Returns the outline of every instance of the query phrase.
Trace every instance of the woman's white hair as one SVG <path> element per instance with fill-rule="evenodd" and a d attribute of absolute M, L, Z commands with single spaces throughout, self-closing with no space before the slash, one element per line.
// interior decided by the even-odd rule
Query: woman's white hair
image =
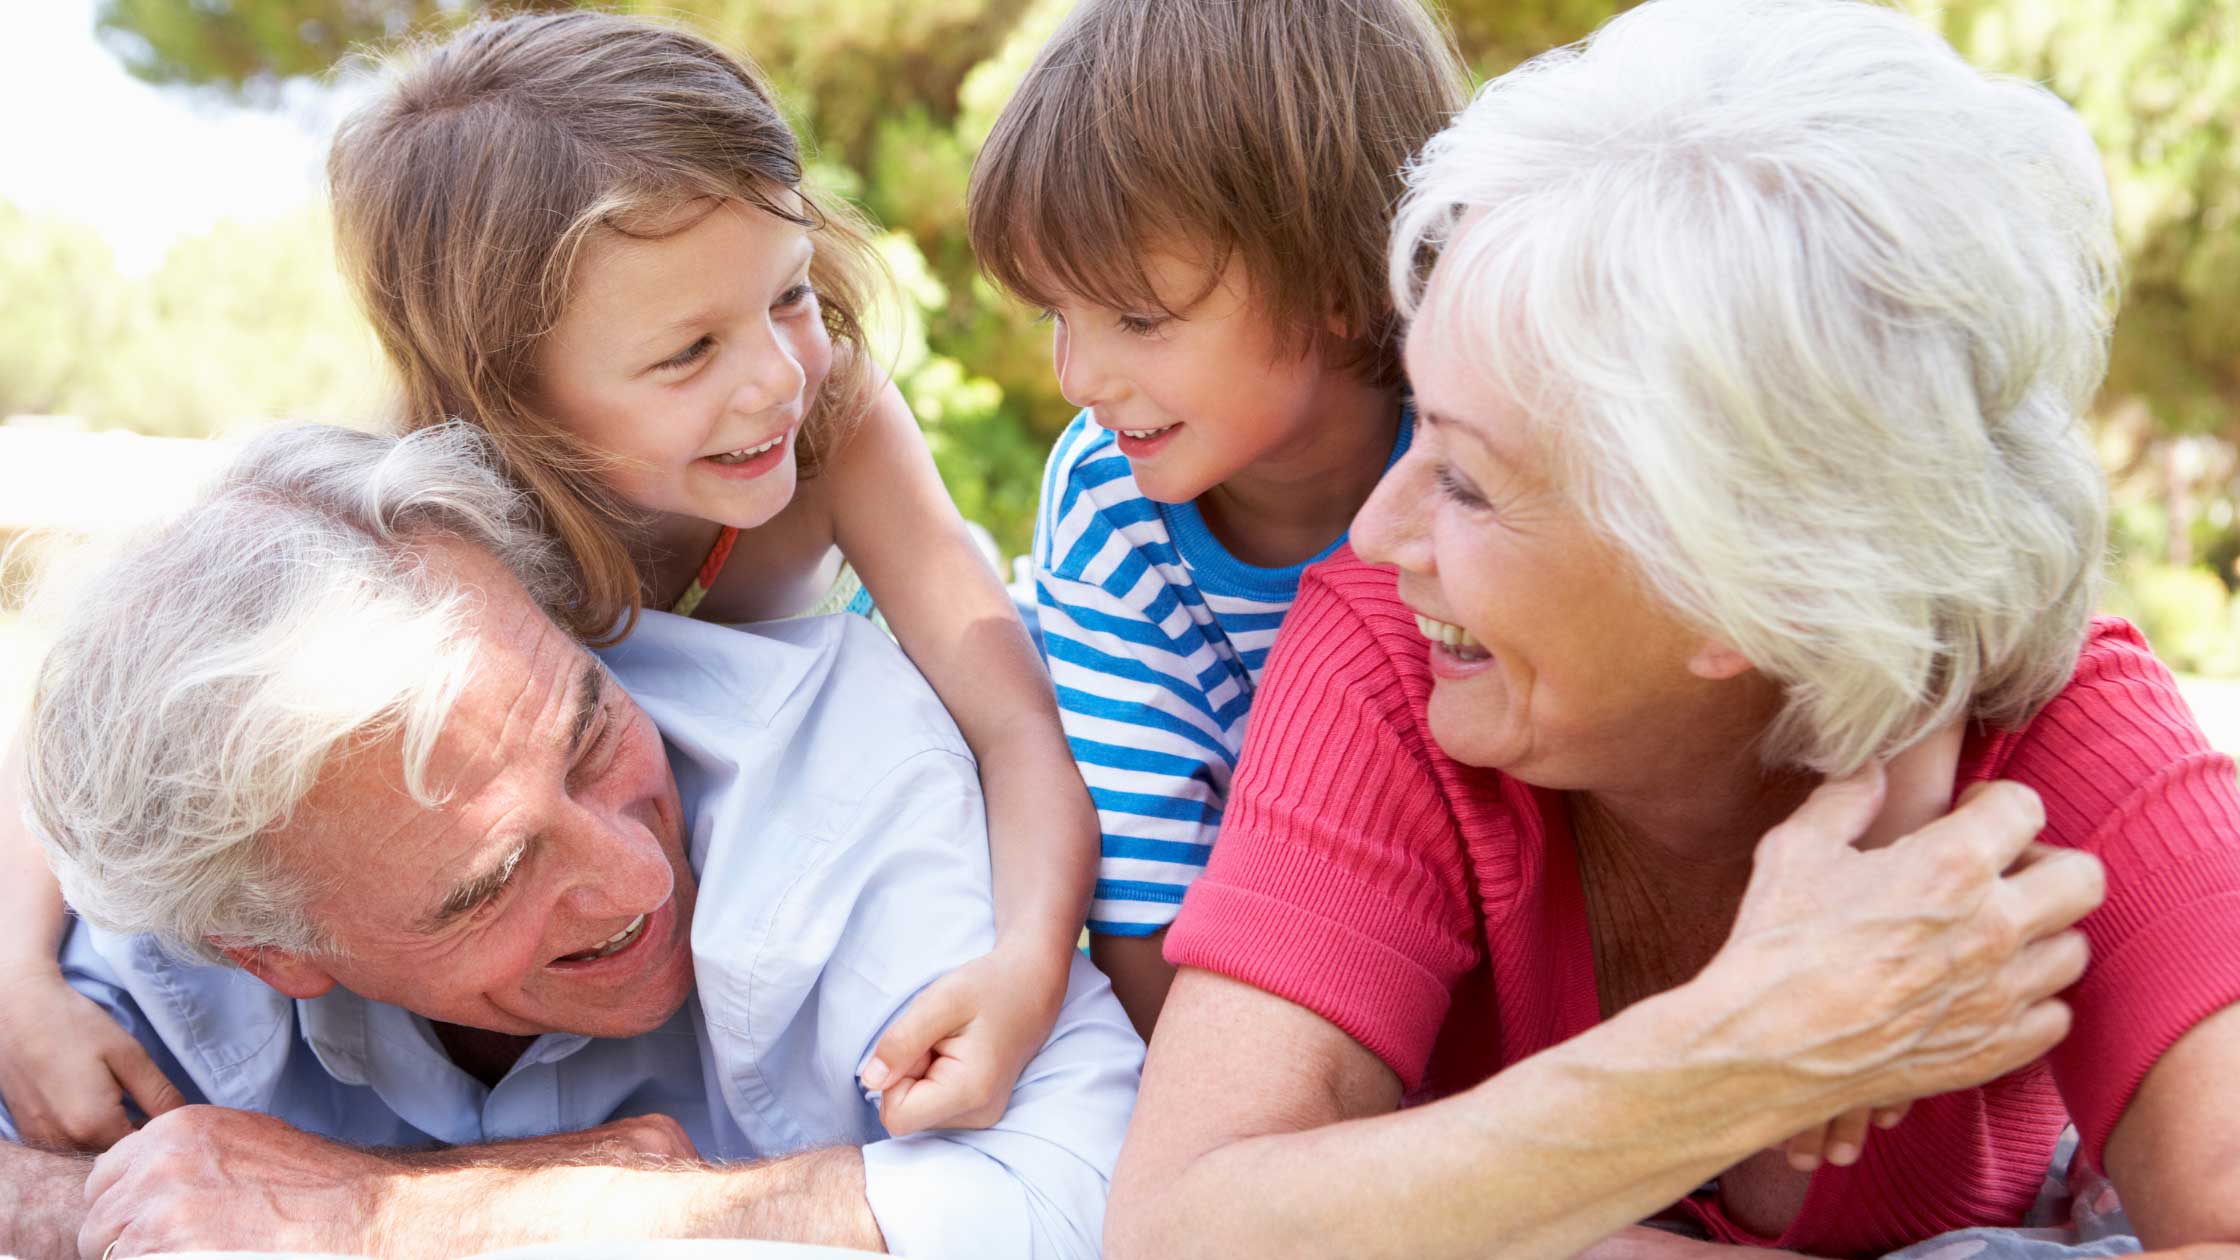
<path fill-rule="evenodd" d="M 428 543 L 451 537 L 485 546 L 549 609 L 573 593 L 564 563 L 521 494 L 500 475 L 485 436 L 458 423 L 395 439 L 321 425 L 280 428 L 253 441 L 192 509 L 130 545 L 110 567 L 77 583 L 36 679 L 27 742 L 30 819 L 76 913 L 111 931 L 152 934 L 177 953 L 217 961 L 217 945 L 319 952 L 332 944 L 303 909 L 314 890 L 269 851 L 265 839 L 290 820 L 334 754 L 398 735 L 409 792 L 432 806 L 428 760 L 473 658 L 462 631 L 474 594 L 426 563 Z"/>
<path fill-rule="evenodd" d="M 1733 647 L 1787 693 L 1762 750 L 1767 762 L 1841 773 L 1897 750 L 1960 715 L 2017 723 L 2067 682 L 2096 598 L 2105 530 L 2105 486 L 2080 419 L 2102 376 L 2118 271 L 2105 181 L 2089 138 L 2069 108 L 2042 87 L 1978 72 L 1916 20 L 1861 0 L 1648 0 L 1579 45 L 1546 54 L 1493 82 L 1413 163 L 1391 254 L 1397 301 L 1418 327 L 1437 326 L 1485 386 L 1525 410 L 1563 488 L 1680 615 Z"/>

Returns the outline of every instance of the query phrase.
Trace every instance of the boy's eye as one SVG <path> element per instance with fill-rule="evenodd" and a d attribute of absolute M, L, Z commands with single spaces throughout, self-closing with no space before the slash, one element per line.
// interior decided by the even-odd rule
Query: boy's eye
<path fill-rule="evenodd" d="M 713 347 L 713 339 L 703 335 L 681 351 L 656 365 L 656 370 L 670 370 L 684 367 L 705 356 Z"/>
<path fill-rule="evenodd" d="M 1466 482 L 1447 463 L 1438 463 L 1435 468 L 1435 477 L 1443 494 L 1450 499 L 1466 507 L 1477 509 L 1487 508 L 1491 505 L 1478 491 Z"/>

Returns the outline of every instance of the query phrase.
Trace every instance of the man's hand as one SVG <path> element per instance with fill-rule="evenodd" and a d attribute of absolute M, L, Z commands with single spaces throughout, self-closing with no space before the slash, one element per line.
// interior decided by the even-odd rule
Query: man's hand
<path fill-rule="evenodd" d="M 934 1128 L 986 1128 L 1002 1118 L 1020 1073 L 1048 1038 L 1064 998 L 1072 951 L 1052 960 L 1027 950 L 1001 948 L 954 970 L 920 992 L 880 1039 L 860 1076 L 866 1089 L 879 1091 L 881 1124 L 897 1137 Z"/>
<path fill-rule="evenodd" d="M 87 1213 L 78 1242 L 86 1257 L 200 1250 L 263 1250 L 356 1253 L 380 1251 L 374 1220 L 380 1188 L 397 1167 L 379 1156 L 306 1134 L 270 1116 L 213 1106 L 186 1106 L 165 1114 L 115 1145 L 96 1161 L 85 1185 Z"/>
<path fill-rule="evenodd" d="M 35 973 L 0 979 L 0 1091 L 24 1143 L 53 1148 L 102 1152 L 133 1130 L 123 1103 L 128 1094 L 150 1118 L 182 1105 L 184 1099 L 139 1043 L 105 1012 L 70 986 L 46 958 Z"/>

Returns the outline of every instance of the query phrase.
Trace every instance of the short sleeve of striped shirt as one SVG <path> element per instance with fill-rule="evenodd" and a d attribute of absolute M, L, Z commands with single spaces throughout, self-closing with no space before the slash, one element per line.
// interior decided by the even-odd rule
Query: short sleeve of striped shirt
<path fill-rule="evenodd" d="M 1193 504 L 1160 504 L 1142 496 L 1111 432 L 1094 425 L 1086 411 L 1061 436 L 1046 467 L 1033 558 L 1043 642 L 1071 751 L 1093 796 L 1102 834 L 1101 861 L 1088 926 L 1099 934 L 1143 936 L 1167 926 L 1212 852 L 1258 679 L 1306 564 L 1269 570 L 1232 558 L 1207 529 Z M 1395 455 L 1406 446 L 1409 425 L 1403 421 Z"/>

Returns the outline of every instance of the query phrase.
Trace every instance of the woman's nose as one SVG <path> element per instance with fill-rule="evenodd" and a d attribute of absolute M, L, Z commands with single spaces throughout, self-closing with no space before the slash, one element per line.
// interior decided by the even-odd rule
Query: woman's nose
<path fill-rule="evenodd" d="M 1435 489 L 1431 484 L 1429 460 L 1413 448 L 1389 469 L 1358 512 L 1351 526 L 1350 538 L 1357 555 L 1370 563 L 1395 565 L 1405 570 L 1424 571 L 1429 569 L 1428 531 L 1424 517 Z"/>

